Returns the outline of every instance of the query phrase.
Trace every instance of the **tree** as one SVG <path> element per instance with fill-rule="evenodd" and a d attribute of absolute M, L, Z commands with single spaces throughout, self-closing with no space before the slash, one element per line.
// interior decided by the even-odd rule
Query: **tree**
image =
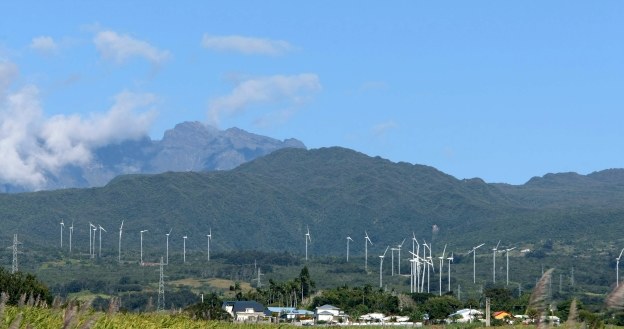
<path fill-rule="evenodd" d="M 461 307 L 461 302 L 455 298 L 451 296 L 445 295 L 446 296 L 435 297 L 429 298 L 425 303 L 424 307 L 425 311 L 429 314 L 429 319 L 441 320 L 445 319 L 451 314 Z"/>
<path fill-rule="evenodd" d="M 484 291 L 484 296 L 490 298 L 490 303 L 492 310 L 500 310 L 511 311 L 514 306 L 513 299 L 513 295 L 512 291 L 501 287 L 494 287 L 488 288 Z"/>
<path fill-rule="evenodd" d="M 307 267 L 308 266 L 304 266 L 301 271 L 299 275 L 299 280 L 301 284 L 301 288 L 303 297 L 307 297 L 310 296 L 311 290 L 311 288 L 315 287 L 315 282 L 311 280 L 309 271 Z"/>
<path fill-rule="evenodd" d="M 49 291 L 49 288 L 37 279 L 34 275 L 22 272 L 17 272 L 12 274 L 0 267 L 0 291 L 5 292 L 9 297 L 7 303 L 11 305 L 17 305 L 22 295 L 27 297 L 32 296 L 35 298 L 39 297 L 39 299 L 44 301 L 49 305 L 52 301 L 52 296 Z"/>
<path fill-rule="evenodd" d="M 198 303 L 187 307 L 184 311 L 188 313 L 192 317 L 196 319 L 211 320 L 227 321 L 231 320 L 231 315 L 221 307 L 222 302 L 216 294 L 210 293 L 211 294 L 204 295 L 204 299 L 203 303 Z"/>

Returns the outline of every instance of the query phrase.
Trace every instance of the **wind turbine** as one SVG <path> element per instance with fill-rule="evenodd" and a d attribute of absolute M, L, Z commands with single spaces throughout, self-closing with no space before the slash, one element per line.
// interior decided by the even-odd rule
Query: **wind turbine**
<path fill-rule="evenodd" d="M 475 247 L 473 247 L 473 249 L 468 252 L 468 254 L 472 252 L 473 254 L 473 283 L 476 283 L 476 249 L 477 249 L 484 245 L 484 243 L 481 244 Z"/>
<path fill-rule="evenodd" d="M 450 293 L 451 289 L 451 264 L 454 260 L 453 256 L 453 252 L 450 257 L 447 258 L 448 262 L 448 290 Z"/>
<path fill-rule="evenodd" d="M 380 258 L 380 288 L 384 287 L 383 286 L 382 276 L 383 262 L 385 256 L 389 247 L 388 245 L 384 253 L 384 254 L 379 256 Z"/>
<path fill-rule="evenodd" d="M 423 268 L 423 285 L 424 283 L 424 277 L 426 271 L 427 281 L 427 293 L 431 292 L 430 291 L 430 269 L 433 265 L 432 256 L 431 244 L 427 244 L 423 239 L 424 242 L 423 247 L 424 245 L 423 252 L 423 261 L 426 268 L 427 269 Z M 426 250 L 425 248 L 429 249 L 429 256 L 426 255 Z"/>
<path fill-rule="evenodd" d="M 400 275 L 401 263 L 401 249 L 405 241 L 405 237 L 402 242 L 397 246 L 398 254 L 398 271 L 398 275 Z"/>
<path fill-rule="evenodd" d="M 96 236 L 97 228 L 94 224 L 92 231 L 93 231 L 93 240 L 92 254 L 92 258 L 95 258 L 95 248 Z"/>
<path fill-rule="evenodd" d="M 168 265 L 168 248 L 169 250 L 168 246 L 169 236 L 172 230 L 171 228 L 170 231 L 170 232 L 166 234 L 166 265 Z"/>
<path fill-rule="evenodd" d="M 89 241 L 90 247 L 90 257 L 93 258 L 94 258 L 94 249 L 95 243 L 94 245 L 95 236 L 94 234 L 92 239 L 92 229 L 94 230 L 97 228 L 91 223 L 89 223 L 89 233 L 90 243 Z"/>
<path fill-rule="evenodd" d="M 63 220 L 61 220 L 60 224 L 61 228 L 60 242 L 60 246 L 62 249 L 63 245 L 63 229 L 65 225 Z"/>
<path fill-rule="evenodd" d="M 349 260 L 349 241 L 353 241 L 351 237 L 349 236 L 346 237 L 347 243 L 347 263 Z"/>
<path fill-rule="evenodd" d="M 619 255 L 616 259 L 616 287 L 619 286 L 619 262 L 622 256 L 623 251 L 624 253 L 624 248 L 623 248 Z"/>
<path fill-rule="evenodd" d="M 508 248 L 503 251 L 506 253 L 506 285 L 510 284 L 509 283 L 509 252 L 517 247 L 511 247 L 513 248 Z M 624 249 L 623 250 L 624 252 Z"/>
<path fill-rule="evenodd" d="M 442 290 L 442 281 L 443 271 L 442 271 L 444 259 L 445 257 L 446 243 L 443 250 L 442 256 L 438 257 L 439 259 L 439 296 L 441 296 Z"/>
<path fill-rule="evenodd" d="M 407 251 L 412 254 L 412 258 L 410 260 L 409 258 L 410 266 L 410 292 L 412 293 L 416 292 L 416 287 L 418 287 L 415 278 L 417 276 L 416 272 L 417 274 L 416 266 L 420 267 L 419 262 L 418 255 L 410 251 Z"/>
<path fill-rule="evenodd" d="M 211 231 L 211 227 L 207 236 L 207 260 L 210 261 L 210 243 L 212 236 Z"/>
<path fill-rule="evenodd" d="M 390 248 L 391 252 L 391 276 L 394 276 L 394 251 L 399 250 L 395 248 Z"/>
<path fill-rule="evenodd" d="M 412 245 L 412 251 L 410 252 L 412 255 L 412 277 L 413 285 L 412 292 L 416 292 L 417 289 L 420 293 L 420 267 L 421 261 L 420 263 L 419 253 L 420 245 L 417 240 L 413 232 Z M 414 246 L 417 245 L 417 248 Z"/>
<path fill-rule="evenodd" d="M 102 231 L 107 232 L 101 225 L 98 225 L 99 229 L 99 253 L 98 257 L 101 258 L 101 253 L 102 237 Z"/>
<path fill-rule="evenodd" d="M 308 240 L 311 244 L 311 238 L 309 230 L 309 227 L 307 227 L 307 233 L 305 235 L 305 259 L 307 262 L 308 258 Z"/>
<path fill-rule="evenodd" d="M 500 244 L 500 240 L 499 240 L 496 246 L 492 249 L 493 253 L 493 283 L 496 283 L 496 253 Z"/>
<path fill-rule="evenodd" d="M 124 220 L 122 220 L 121 225 L 119 229 L 119 234 L 118 251 L 118 262 L 121 263 L 121 242 L 123 226 Z"/>
<path fill-rule="evenodd" d="M 185 247 L 187 236 L 185 236 L 187 235 L 183 236 L 183 263 L 185 263 L 185 259 L 186 259 L 185 255 L 186 251 L 186 247 Z"/>
<path fill-rule="evenodd" d="M 70 231 L 69 236 L 69 251 L 71 254 L 72 248 L 72 241 L 73 229 L 74 229 L 73 225 L 73 221 L 72 220 L 72 224 L 69 228 Z"/>
<path fill-rule="evenodd" d="M 143 233 L 148 232 L 148 230 L 141 230 L 140 233 L 140 265 L 143 266 Z"/>
<path fill-rule="evenodd" d="M 369 237 L 366 231 L 365 232 L 365 272 L 367 272 L 367 248 L 369 242 L 372 246 L 373 245 L 372 242 Z"/>

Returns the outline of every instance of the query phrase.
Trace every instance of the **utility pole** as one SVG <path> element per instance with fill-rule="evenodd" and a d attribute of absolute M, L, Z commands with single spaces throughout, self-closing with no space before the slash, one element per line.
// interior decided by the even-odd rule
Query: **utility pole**
<path fill-rule="evenodd" d="M 486 321 L 485 325 L 486 327 L 490 327 L 491 319 L 490 300 L 490 298 L 486 298 Z"/>
<path fill-rule="evenodd" d="M 158 297 L 157 306 L 157 311 L 164 311 L 165 307 L 165 302 L 164 281 L 164 266 L 163 257 L 161 257 L 160 265 L 159 274 Z"/>

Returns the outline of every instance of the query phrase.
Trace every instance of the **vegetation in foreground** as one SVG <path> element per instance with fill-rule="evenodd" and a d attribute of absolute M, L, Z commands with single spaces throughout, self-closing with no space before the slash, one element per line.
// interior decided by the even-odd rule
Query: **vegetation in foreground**
<path fill-rule="evenodd" d="M 74 300 L 64 304 L 57 297 L 51 303 L 47 288 L 32 275 L 20 273 L 11 274 L 0 270 L 0 290 L 22 294 L 17 298 L 13 298 L 3 291 L 0 300 L 0 328 L 156 328 L 194 328 L 217 327 L 238 328 L 251 327 L 251 324 L 233 324 L 229 315 L 221 309 L 222 299 L 214 293 L 206 296 L 203 301 L 183 309 L 155 312 L 131 313 L 119 312 L 120 299 L 114 297 L 109 300 L 106 311 L 95 311 L 90 302 L 81 302 Z M 283 283 L 272 282 L 268 287 L 244 292 L 236 284 L 233 288 L 237 300 L 255 299 L 264 301 L 267 305 L 277 303 L 269 299 L 281 297 L 280 291 L 288 292 L 288 288 L 302 288 L 300 304 L 310 309 L 329 302 L 348 312 L 353 320 L 365 312 L 382 312 L 388 314 L 409 315 L 411 321 L 421 321 L 427 312 L 430 324 L 444 324 L 451 314 L 459 308 L 473 306 L 483 306 L 483 301 L 476 300 L 468 301 L 471 305 L 463 304 L 451 295 L 415 294 L 407 295 L 373 288 L 369 286 L 350 288 L 346 286 L 317 292 L 313 291 L 315 284 L 305 266 L 297 278 Z M 624 285 L 616 287 L 606 299 L 604 308 L 597 311 L 587 309 L 574 299 L 566 303 L 560 303 L 556 309 L 548 288 L 552 280 L 553 268 L 545 272 L 532 291 L 515 299 L 507 289 L 489 288 L 484 292 L 484 297 L 489 299 L 493 310 L 507 310 L 517 314 L 524 314 L 535 323 L 544 315 L 558 315 L 564 323 L 564 328 L 602 328 L 606 324 L 624 326 Z M 505 326 L 507 322 L 494 320 L 492 324 L 496 326 Z M 254 323 L 254 329 L 272 325 Z M 479 322 L 468 327 L 483 326 Z M 456 324 L 462 328 L 466 328 L 466 324 Z"/>

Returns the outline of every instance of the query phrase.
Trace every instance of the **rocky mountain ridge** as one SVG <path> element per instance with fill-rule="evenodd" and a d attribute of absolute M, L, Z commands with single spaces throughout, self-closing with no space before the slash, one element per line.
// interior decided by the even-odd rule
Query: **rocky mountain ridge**
<path fill-rule="evenodd" d="M 129 174 L 153 174 L 171 171 L 207 171 L 232 169 L 244 163 L 282 148 L 306 148 L 303 143 L 295 139 L 278 140 L 270 137 L 254 134 L 238 128 L 231 128 L 223 130 L 197 122 L 184 122 L 165 132 L 162 140 L 153 140 L 146 136 L 137 140 L 128 140 L 120 143 L 107 145 L 93 150 L 93 158 L 86 166 L 67 165 L 57 173 L 45 172 L 46 184 L 40 189 L 47 190 L 66 188 L 80 188 L 104 186 L 112 179 L 120 175 Z M 28 187 L 0 183 L 0 192 L 29 192 Z"/>

